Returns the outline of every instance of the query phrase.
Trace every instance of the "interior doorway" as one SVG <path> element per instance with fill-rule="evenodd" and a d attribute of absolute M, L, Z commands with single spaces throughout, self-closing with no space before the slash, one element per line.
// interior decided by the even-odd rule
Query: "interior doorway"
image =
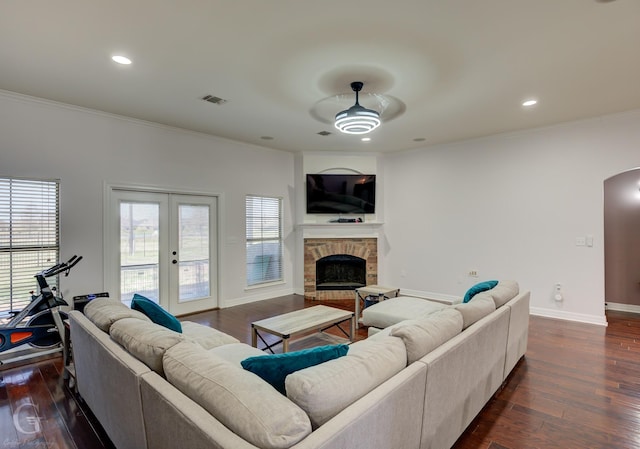
<path fill-rule="evenodd" d="M 635 168 L 613 176 L 604 181 L 604 242 L 605 264 L 605 301 L 609 304 L 623 305 L 623 309 L 640 312 L 640 168 Z"/>

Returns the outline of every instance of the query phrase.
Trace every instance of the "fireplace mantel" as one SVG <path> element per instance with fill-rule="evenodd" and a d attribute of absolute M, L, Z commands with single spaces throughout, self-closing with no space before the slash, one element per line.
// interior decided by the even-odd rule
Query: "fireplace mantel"
<path fill-rule="evenodd" d="M 381 222 L 370 222 L 348 223 L 334 223 L 326 222 L 324 223 L 303 223 L 296 226 L 302 229 L 309 228 L 307 229 L 317 228 L 327 228 L 331 227 L 340 228 L 368 229 L 376 229 L 381 227 L 385 223 Z"/>
<path fill-rule="evenodd" d="M 383 223 L 379 222 L 363 222 L 361 223 L 305 223 L 297 225 L 298 231 L 304 239 L 309 238 L 379 238 Z"/>

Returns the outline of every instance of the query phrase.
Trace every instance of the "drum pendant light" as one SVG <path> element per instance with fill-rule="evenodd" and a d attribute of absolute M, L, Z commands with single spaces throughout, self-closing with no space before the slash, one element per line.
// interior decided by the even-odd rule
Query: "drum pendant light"
<path fill-rule="evenodd" d="M 381 123 L 378 112 L 373 110 L 362 107 L 359 103 L 358 96 L 363 86 L 363 82 L 351 82 L 351 88 L 356 94 L 356 101 L 354 105 L 348 109 L 340 112 L 335 117 L 335 127 L 345 134 L 366 134 L 377 128 Z"/>

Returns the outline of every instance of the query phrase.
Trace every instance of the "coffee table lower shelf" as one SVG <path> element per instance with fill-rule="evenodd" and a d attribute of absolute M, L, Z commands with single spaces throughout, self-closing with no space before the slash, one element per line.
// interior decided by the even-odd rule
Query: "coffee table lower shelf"
<path fill-rule="evenodd" d="M 313 331 L 323 332 L 335 326 L 347 337 L 349 342 L 353 342 L 355 331 L 355 316 L 353 312 L 322 305 L 318 305 L 258 321 L 251 323 L 252 346 L 258 347 L 258 339 L 267 346 L 262 350 L 268 350 L 274 354 L 273 347 L 282 341 L 283 353 L 289 352 L 289 342 L 293 337 L 306 334 Z M 280 337 L 279 341 L 269 345 L 258 331 Z M 345 331 L 340 325 L 349 321 L 349 332 Z"/>

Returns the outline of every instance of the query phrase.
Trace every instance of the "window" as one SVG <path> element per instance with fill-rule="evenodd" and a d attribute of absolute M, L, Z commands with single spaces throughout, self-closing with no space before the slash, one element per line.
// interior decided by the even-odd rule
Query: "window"
<path fill-rule="evenodd" d="M 252 196 L 246 196 L 246 229 L 247 285 L 250 286 L 282 280 L 282 249 L 283 245 L 282 236 L 282 203 L 280 198 Z"/>
<path fill-rule="evenodd" d="M 19 310 L 28 304 L 31 298 L 30 291 L 37 292 L 38 288 L 34 275 L 42 270 L 58 263 L 59 253 L 59 181 L 43 181 L 0 177 L 0 313 L 12 310 Z M 50 286 L 57 285 L 57 278 L 51 278 Z"/>

